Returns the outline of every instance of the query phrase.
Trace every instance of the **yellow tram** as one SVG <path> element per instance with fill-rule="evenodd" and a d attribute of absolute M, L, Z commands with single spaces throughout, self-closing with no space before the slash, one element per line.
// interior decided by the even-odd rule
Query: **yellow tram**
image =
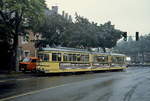
<path fill-rule="evenodd" d="M 40 60 L 38 63 L 37 70 L 46 73 L 54 73 L 71 72 L 76 72 L 93 71 L 110 70 L 122 70 L 127 68 L 126 65 L 126 61 L 125 61 L 126 56 L 122 54 L 103 53 L 91 52 L 83 50 L 72 49 L 60 48 L 44 48 L 38 52 L 38 58 L 40 58 Z"/>

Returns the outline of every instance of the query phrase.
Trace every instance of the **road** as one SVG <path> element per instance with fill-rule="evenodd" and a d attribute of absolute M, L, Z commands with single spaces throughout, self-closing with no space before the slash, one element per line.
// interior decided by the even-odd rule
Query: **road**
<path fill-rule="evenodd" d="M 0 101 L 150 101 L 150 68 L 146 67 L 131 67 L 133 68 L 129 68 L 125 71 L 121 72 L 114 72 L 94 73 L 82 74 L 78 75 L 56 76 L 48 76 L 50 75 L 42 76 L 33 76 L 26 78 L 8 80 L 4 80 L 0 81 Z"/>

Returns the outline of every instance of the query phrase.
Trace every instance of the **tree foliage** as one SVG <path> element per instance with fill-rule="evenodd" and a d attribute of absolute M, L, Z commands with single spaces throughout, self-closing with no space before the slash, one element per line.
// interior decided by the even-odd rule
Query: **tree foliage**
<path fill-rule="evenodd" d="M 122 32 L 122 31 L 115 29 L 114 25 L 112 25 L 110 21 L 104 24 L 98 25 L 97 23 L 91 22 L 86 18 L 82 17 L 77 14 L 75 16 L 75 20 L 74 22 L 70 22 L 66 19 L 63 16 L 54 14 L 54 15 L 47 16 L 43 25 L 41 25 L 40 32 L 42 33 L 44 40 L 43 44 L 44 43 L 48 44 L 51 46 L 57 46 L 59 45 L 65 47 L 84 48 L 100 47 L 104 49 L 105 52 L 105 48 L 111 48 L 115 46 L 117 41 L 121 38 Z"/>
<path fill-rule="evenodd" d="M 65 30 L 68 29 L 69 25 L 71 25 L 71 23 L 61 16 L 56 14 L 54 14 L 50 16 L 46 16 L 43 22 L 38 29 L 40 29 L 36 32 L 42 33 L 42 35 L 44 39 L 43 41 L 42 39 L 42 44 L 49 44 L 51 46 L 55 46 L 62 45 L 64 41 L 63 40 L 63 35 Z"/>
<path fill-rule="evenodd" d="M 149 57 L 150 49 L 149 45 L 150 47 L 150 34 L 148 35 L 140 36 L 139 40 L 138 41 L 134 41 L 131 36 L 128 38 L 128 41 L 123 41 L 119 42 L 115 48 L 114 49 L 119 52 L 121 53 L 126 54 L 126 55 L 131 57 L 131 62 L 136 63 L 147 63 L 145 62 L 149 63 L 150 62 Z"/>
<path fill-rule="evenodd" d="M 24 35 L 26 29 L 34 29 L 34 27 L 32 26 L 39 24 L 40 20 L 41 20 L 43 15 L 43 11 L 46 7 L 45 2 L 44 0 L 0 0 L 0 34 L 1 32 L 0 39 L 1 40 L 0 44 L 7 43 L 7 44 L 9 47 L 10 48 L 6 48 L 7 54 L 10 54 L 10 66 L 13 66 L 12 63 L 12 61 L 18 61 L 15 59 L 17 59 L 18 41 L 18 36 L 20 35 Z M 15 67 L 16 62 L 15 64 L 14 62 L 14 67 Z"/>
<path fill-rule="evenodd" d="M 130 54 L 136 53 L 137 55 L 137 53 L 150 52 L 150 46 L 149 48 L 150 44 L 150 34 L 144 36 L 140 36 L 140 37 L 139 41 L 135 41 L 131 38 L 133 37 L 129 37 L 128 41 L 126 42 L 122 41 L 119 43 L 118 44 L 116 48 L 119 52 Z"/>

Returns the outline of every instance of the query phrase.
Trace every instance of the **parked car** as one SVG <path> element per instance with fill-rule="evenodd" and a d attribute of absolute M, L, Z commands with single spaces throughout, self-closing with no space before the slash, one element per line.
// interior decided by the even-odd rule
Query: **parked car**
<path fill-rule="evenodd" d="M 24 71 L 22 72 L 29 71 L 36 71 L 37 61 L 40 60 L 36 57 L 27 57 L 25 58 L 24 58 L 22 62 L 19 63 L 19 67 L 20 71 Z"/>

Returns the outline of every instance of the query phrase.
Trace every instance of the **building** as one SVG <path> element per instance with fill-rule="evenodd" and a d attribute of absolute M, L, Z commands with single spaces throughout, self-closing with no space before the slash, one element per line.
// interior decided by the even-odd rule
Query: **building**
<path fill-rule="evenodd" d="M 54 14 L 58 14 L 58 6 L 52 6 L 51 10 L 47 9 L 46 11 L 45 9 L 45 14 L 49 16 Z"/>
<path fill-rule="evenodd" d="M 54 14 L 58 14 L 58 6 L 52 6 L 52 10 L 51 10 Z"/>
<path fill-rule="evenodd" d="M 19 56 L 19 60 L 21 60 L 26 57 L 31 56 L 36 57 L 37 55 L 37 47 L 36 49 L 35 44 L 36 40 L 37 40 L 41 39 L 41 35 L 39 33 L 38 35 L 32 32 L 33 31 L 27 31 L 30 33 L 26 36 L 19 36 L 19 41 L 18 39 L 19 43 L 18 41 L 19 45 L 19 49 L 18 50 Z M 45 14 L 47 15 L 58 14 L 58 6 L 52 6 L 52 8 L 50 11 L 49 9 L 45 10 Z"/>
<path fill-rule="evenodd" d="M 36 36 L 38 35 L 32 32 L 33 31 L 29 31 L 28 30 L 29 34 L 25 36 L 19 36 L 18 40 L 19 42 L 19 46 L 18 44 L 19 48 L 18 52 L 19 54 L 19 60 L 21 60 L 26 57 L 31 56 L 35 57 L 36 55 L 37 57 L 37 48 L 35 46 L 35 41 L 40 38 Z"/>
<path fill-rule="evenodd" d="M 72 22 L 72 16 L 67 13 L 64 11 L 62 11 L 62 17 L 66 19 L 70 22 Z"/>

